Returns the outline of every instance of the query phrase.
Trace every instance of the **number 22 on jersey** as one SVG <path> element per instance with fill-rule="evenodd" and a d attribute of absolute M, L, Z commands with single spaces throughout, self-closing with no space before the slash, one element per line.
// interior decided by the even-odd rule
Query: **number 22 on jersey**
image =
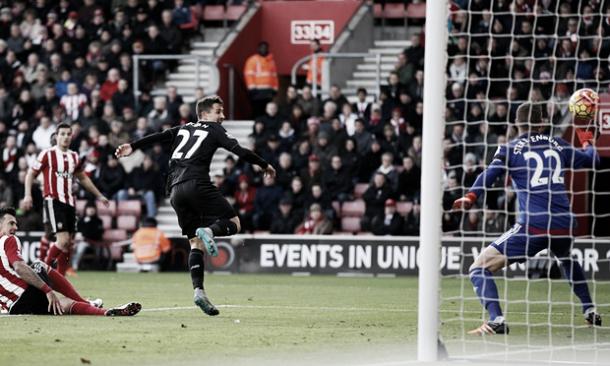
<path fill-rule="evenodd" d="M 540 153 L 529 151 L 523 154 L 523 156 L 526 160 L 533 159 L 535 163 L 534 172 L 530 180 L 530 187 L 537 187 L 543 185 L 548 184 L 548 177 L 542 177 L 544 166 L 544 162 Z M 562 166 L 561 158 L 558 152 L 552 149 L 547 149 L 542 152 L 543 157 L 548 159 L 550 158 L 555 161 L 555 167 L 549 167 L 552 171 L 551 179 L 553 184 L 563 184 L 565 179 L 561 176 Z"/>
<path fill-rule="evenodd" d="M 172 154 L 171 159 L 189 159 L 197 150 L 208 135 L 209 134 L 207 131 L 199 130 L 195 130 L 192 135 L 188 130 L 184 129 L 180 129 L 178 132 L 178 136 L 181 139 L 178 145 Z M 187 143 L 190 147 L 185 155 L 182 150 L 187 146 Z"/>

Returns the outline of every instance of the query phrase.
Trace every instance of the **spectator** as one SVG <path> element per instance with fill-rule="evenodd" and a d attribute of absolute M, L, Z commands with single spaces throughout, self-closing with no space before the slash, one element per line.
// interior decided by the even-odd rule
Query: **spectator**
<path fill-rule="evenodd" d="M 255 199 L 255 208 L 253 216 L 253 222 L 255 227 L 259 230 L 269 230 L 272 218 L 275 211 L 282 196 L 282 189 L 275 184 L 275 178 L 270 176 L 265 176 L 263 180 L 263 186 L 257 189 Z"/>
<path fill-rule="evenodd" d="M 166 9 L 162 11 L 161 16 L 160 34 L 164 41 L 170 54 L 180 54 L 182 50 L 182 45 L 183 39 L 182 34 L 173 19 L 171 10 Z M 201 97 L 195 100 L 201 99 Z"/>
<path fill-rule="evenodd" d="M 85 94 L 79 93 L 77 83 L 69 83 L 67 87 L 67 94 L 63 95 L 60 100 L 60 104 L 65 111 L 66 115 L 73 120 L 78 120 L 79 115 L 83 108 L 87 102 L 87 98 Z"/>
<path fill-rule="evenodd" d="M 153 131 L 159 131 L 162 125 L 167 122 L 170 117 L 167 108 L 167 102 L 165 97 L 159 96 L 154 98 L 154 109 L 149 112 L 147 116 L 149 121 L 149 125 Z"/>
<path fill-rule="evenodd" d="M 359 174 L 361 161 L 357 149 L 356 141 L 352 138 L 347 138 L 340 152 L 340 155 L 342 159 L 342 165 L 350 177 L 352 177 L 352 181 L 357 181 Z"/>
<path fill-rule="evenodd" d="M 365 121 L 359 118 L 355 120 L 355 131 L 352 136 L 356 143 L 358 150 L 358 154 L 362 156 L 368 152 L 370 148 L 370 144 L 373 138 L 373 137 L 369 132 L 365 130 Z"/>
<path fill-rule="evenodd" d="M 277 134 L 283 121 L 283 118 L 279 114 L 278 107 L 277 103 L 271 101 L 266 104 L 264 114 L 258 116 L 257 121 L 263 122 L 264 126 L 264 132 L 267 134 Z"/>
<path fill-rule="evenodd" d="M 411 201 L 419 197 L 421 173 L 420 169 L 416 166 L 413 157 L 407 156 L 402 159 L 402 165 L 403 169 L 398 178 L 398 183 L 397 195 L 400 201 Z"/>
<path fill-rule="evenodd" d="M 296 228 L 295 233 L 301 235 L 305 234 L 320 235 L 327 235 L 332 234 L 333 230 L 333 226 L 332 221 L 326 218 L 319 204 L 314 203 L 310 206 L 309 211 L 308 217 Z"/>
<path fill-rule="evenodd" d="M 146 211 L 148 217 L 155 217 L 157 212 L 157 195 L 162 188 L 162 183 L 159 175 L 153 164 L 154 164 L 152 160 L 149 156 L 146 156 L 141 166 L 134 169 L 127 175 L 126 189 L 120 190 L 117 195 L 117 200 L 140 199 L 146 203 Z"/>
<path fill-rule="evenodd" d="M 287 117 L 291 115 L 293 107 L 297 104 L 299 96 L 298 95 L 297 89 L 295 85 L 289 85 L 286 90 L 285 99 L 280 108 L 280 113 L 283 117 Z"/>
<path fill-rule="evenodd" d="M 351 193 L 353 190 L 353 186 L 351 178 L 348 171 L 342 166 L 342 161 L 340 155 L 333 155 L 331 159 L 331 171 L 324 175 L 324 185 L 329 195 L 340 202 L 343 202 L 351 199 Z"/>
<path fill-rule="evenodd" d="M 420 225 L 420 207 L 419 202 L 416 201 L 413 206 L 410 212 L 407 213 L 405 220 L 405 224 L 403 234 L 411 236 L 419 236 L 420 230 L 419 231 Z"/>
<path fill-rule="evenodd" d="M 345 103 L 342 108 L 341 113 L 339 117 L 342 126 L 344 126 L 346 131 L 349 136 L 352 136 L 355 132 L 355 122 L 357 118 L 362 118 L 352 112 L 353 108 L 349 103 Z M 367 107 L 364 108 L 366 112 L 366 108 L 371 108 L 367 104 Z M 360 105 L 361 109 L 364 106 Z"/>
<path fill-rule="evenodd" d="M 276 180 L 278 185 L 284 190 L 288 190 L 293 178 L 297 175 L 292 165 L 292 156 L 286 152 L 282 152 L 279 157 L 279 164 L 276 173 Z"/>
<path fill-rule="evenodd" d="M 338 85 L 334 84 L 330 87 L 329 94 L 329 98 L 324 101 L 323 104 L 324 106 L 327 102 L 331 101 L 335 104 L 336 108 L 334 117 L 337 117 L 339 113 L 343 110 L 344 105 L 349 103 L 346 97 L 342 93 L 341 89 Z"/>
<path fill-rule="evenodd" d="M 363 199 L 365 203 L 366 207 L 364 215 L 361 220 L 361 226 L 363 230 L 368 231 L 372 229 L 371 225 L 372 221 L 376 216 L 383 215 L 386 200 L 391 197 L 392 193 L 390 188 L 387 184 L 385 175 L 381 173 L 377 172 L 374 177 L 373 181 L 363 195 Z"/>
<path fill-rule="evenodd" d="M 322 166 L 325 167 L 329 166 L 330 162 L 330 158 L 337 153 L 337 148 L 333 145 L 329 143 L 329 134 L 326 132 L 320 132 L 317 137 L 317 141 L 313 148 L 312 153 L 317 156 L 320 160 Z"/>
<path fill-rule="evenodd" d="M 120 112 L 127 108 L 135 109 L 135 100 L 133 94 L 129 89 L 129 85 L 126 79 L 120 79 L 118 83 L 118 88 L 112 97 L 111 100 L 115 111 Z"/>
<path fill-rule="evenodd" d="M 71 264 L 74 271 L 78 270 L 82 258 L 87 248 L 99 245 L 103 237 L 104 229 L 103 223 L 101 219 L 98 215 L 96 205 L 92 202 L 88 202 L 85 207 L 84 217 L 80 218 L 77 223 L 78 227 L 78 231 L 80 234 L 76 242 L 75 252 Z"/>
<path fill-rule="evenodd" d="M 117 194 L 125 184 L 125 180 L 127 175 L 122 165 L 120 164 L 115 156 L 112 153 L 108 158 L 106 163 L 100 170 L 99 175 L 96 181 L 97 186 L 104 196 L 114 199 L 117 199 Z"/>
<path fill-rule="evenodd" d="M 364 183 L 368 183 L 372 178 L 374 172 L 378 169 L 381 164 L 382 160 L 382 154 L 380 143 L 376 140 L 372 140 L 371 147 L 369 151 L 363 156 L 361 156 L 362 163 L 360 164 L 359 175 L 359 181 Z"/>
<path fill-rule="evenodd" d="M 281 126 L 280 131 L 279 129 L 278 135 L 280 143 L 279 150 L 281 152 L 290 152 L 292 149 L 296 141 L 296 132 L 289 121 L 284 121 Z"/>
<path fill-rule="evenodd" d="M 299 222 L 297 215 L 294 213 L 291 200 L 289 197 L 285 197 L 280 200 L 279 206 L 279 210 L 274 214 L 270 230 L 270 234 L 293 234 Z"/>
<path fill-rule="evenodd" d="M 322 182 L 322 177 L 321 164 L 320 160 L 318 156 L 313 154 L 308 157 L 308 164 L 307 168 L 303 168 L 300 173 L 300 176 L 304 186 L 308 189 L 314 184 L 318 184 Z"/>
<path fill-rule="evenodd" d="M 292 180 L 288 196 L 292 203 L 293 211 L 299 220 L 299 222 L 302 218 L 305 210 L 305 204 L 307 200 L 307 193 L 304 188 L 301 178 L 299 176 L 295 176 Z"/>
<path fill-rule="evenodd" d="M 47 149 L 47 148 L 51 147 L 51 136 L 55 131 L 55 125 L 51 123 L 50 117 L 43 116 L 40 120 L 40 124 L 33 133 L 32 138 L 37 147 L 41 150 Z"/>
<path fill-rule="evenodd" d="M 370 116 L 371 109 L 373 104 L 367 101 L 367 90 L 364 88 L 358 88 L 357 93 L 357 102 L 352 105 L 352 110 L 356 112 L 357 117 L 367 121 Z M 346 123 L 342 121 L 346 127 L 348 135 L 352 136 L 355 130 Z"/>
<path fill-rule="evenodd" d="M 371 225 L 371 231 L 376 235 L 401 235 L 403 231 L 405 222 L 396 210 L 396 201 L 390 198 L 385 201 L 384 213 L 373 218 Z"/>
<path fill-rule="evenodd" d="M 398 183 L 399 173 L 395 168 L 393 164 L 394 158 L 392 153 L 387 152 L 382 154 L 381 159 L 381 164 L 376 172 L 381 173 L 386 177 L 386 180 L 392 192 L 396 192 L 398 188 Z"/>
<path fill-rule="evenodd" d="M 234 195 L 235 205 L 236 210 L 239 216 L 243 232 L 250 232 L 254 231 L 253 219 L 255 199 L 257 194 L 256 188 L 250 186 L 248 177 L 243 174 L 239 176 L 238 183 L 238 188 Z"/>
<path fill-rule="evenodd" d="M 101 86 L 100 93 L 101 100 L 105 102 L 111 100 L 113 96 L 119 89 L 119 85 L 120 75 L 118 69 L 114 68 L 108 71 L 106 80 L 104 82 Z"/>
<path fill-rule="evenodd" d="M 327 191 L 323 189 L 322 185 L 319 183 L 315 183 L 310 188 L 305 207 L 310 207 L 313 203 L 319 204 L 324 213 L 327 218 L 331 219 L 335 218 L 336 214 L 332 206 L 332 198 Z"/>
<path fill-rule="evenodd" d="M 181 95 L 178 95 L 177 88 L 174 86 L 169 86 L 167 89 L 167 107 L 169 118 L 176 120 L 179 116 L 179 108 L 183 103 L 183 99 Z"/>
<path fill-rule="evenodd" d="M 131 248 L 138 263 L 141 264 L 159 264 L 163 263 L 164 255 L 171 250 L 171 242 L 166 238 L 164 233 L 157 228 L 157 220 L 153 217 L 148 217 L 143 220 L 142 226 L 133 234 Z"/>
<path fill-rule="evenodd" d="M 244 73 L 245 81 L 251 103 L 252 115 L 255 119 L 263 114 L 265 108 L 269 115 L 269 111 L 266 107 L 277 93 L 279 85 L 277 73 L 277 69 L 273 55 L 269 51 L 269 44 L 265 41 L 261 41 L 258 46 L 258 52 L 247 59 L 244 66 Z M 277 104 L 275 112 L 277 115 Z M 277 128 L 272 131 L 276 132 Z M 278 122 L 277 127 L 280 127 Z"/>
<path fill-rule="evenodd" d="M 172 10 L 172 16 L 174 24 L 178 26 L 191 22 L 191 13 L 189 8 L 185 5 L 183 0 L 174 0 L 174 7 Z"/>
<path fill-rule="evenodd" d="M 301 107 L 306 117 L 316 116 L 320 116 L 321 105 L 320 100 L 313 96 L 311 87 L 308 85 L 304 85 L 301 91 L 301 95 L 297 102 Z"/>

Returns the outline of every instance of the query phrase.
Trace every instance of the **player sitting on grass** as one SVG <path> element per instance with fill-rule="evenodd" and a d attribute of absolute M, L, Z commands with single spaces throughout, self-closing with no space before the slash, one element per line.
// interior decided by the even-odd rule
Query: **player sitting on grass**
<path fill-rule="evenodd" d="M 0 307 L 7 309 L 11 315 L 25 314 L 46 315 L 57 315 L 68 314 L 72 315 L 129 316 L 137 314 L 141 309 L 141 305 L 133 302 L 115 308 L 105 309 L 93 305 L 79 295 L 69 282 L 60 273 L 41 261 L 34 262 L 31 267 L 27 265 L 21 256 L 21 244 L 18 238 L 14 235 L 17 230 L 16 214 L 14 208 L 2 208 L 0 212 Z M 64 296 L 57 296 L 56 291 Z"/>
<path fill-rule="evenodd" d="M 518 109 L 515 123 L 519 131 L 519 136 L 508 144 L 500 146 L 488 168 L 480 174 L 467 194 L 454 202 L 453 209 L 469 209 L 492 183 L 501 175 L 508 171 L 516 191 L 520 209 L 517 224 L 481 252 L 470 268 L 470 278 L 476 293 L 489 315 L 489 321 L 468 333 L 473 335 L 492 334 L 508 334 L 509 328 L 505 322 L 499 302 L 498 291 L 492 274 L 514 262 L 522 262 L 547 248 L 560 260 L 564 273 L 576 295 L 581 301 L 586 322 L 591 325 L 601 326 L 601 319 L 593 304 L 582 268 L 578 262 L 571 260 L 572 238 L 576 223 L 564 183 L 564 169 L 590 168 L 597 164 L 599 158 L 592 144 L 592 135 L 579 131 L 578 135 L 584 149 L 576 149 L 564 140 L 543 133 L 542 112 L 540 106 L 524 103 Z"/>

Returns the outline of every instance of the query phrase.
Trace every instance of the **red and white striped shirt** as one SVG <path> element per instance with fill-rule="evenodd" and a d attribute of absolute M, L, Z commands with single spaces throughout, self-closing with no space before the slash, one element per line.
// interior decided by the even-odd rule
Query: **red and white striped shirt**
<path fill-rule="evenodd" d="M 44 185 L 43 194 L 44 198 L 51 198 L 56 199 L 63 203 L 73 206 L 75 206 L 75 198 L 72 191 L 73 179 L 73 175 L 81 171 L 83 163 L 76 152 L 69 150 L 63 152 L 59 147 L 55 146 L 44 150 L 38 155 L 38 159 L 32 167 L 35 174 L 42 172 Z"/>
<path fill-rule="evenodd" d="M 4 169 L 5 173 L 9 173 L 13 171 L 15 164 L 17 160 L 17 148 L 7 149 L 9 148 L 4 148 L 2 151 L 2 160 L 4 167 Z"/>
<path fill-rule="evenodd" d="M 87 102 L 87 98 L 85 94 L 79 94 L 71 95 L 67 94 L 62 96 L 60 100 L 60 104 L 64 109 L 69 117 L 73 120 L 77 120 L 79 116 L 80 110 L 85 106 Z"/>
<path fill-rule="evenodd" d="M 12 264 L 17 261 L 23 261 L 21 254 L 21 244 L 18 238 L 12 235 L 5 235 L 0 238 L 0 306 L 8 310 L 16 302 L 26 289 L 28 285 L 15 271 Z"/>

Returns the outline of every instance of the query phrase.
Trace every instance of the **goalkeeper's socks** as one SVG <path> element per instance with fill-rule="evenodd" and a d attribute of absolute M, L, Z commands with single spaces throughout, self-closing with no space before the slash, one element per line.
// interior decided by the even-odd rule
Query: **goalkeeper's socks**
<path fill-rule="evenodd" d="M 194 290 L 198 288 L 203 289 L 204 267 L 204 256 L 202 251 L 198 249 L 191 249 L 189 256 L 189 267 L 193 286 Z"/>
<path fill-rule="evenodd" d="M 221 236 L 229 236 L 233 235 L 237 233 L 237 225 L 232 221 L 228 219 L 221 219 L 209 227 L 213 231 L 214 237 Z"/>
<path fill-rule="evenodd" d="M 495 282 L 493 279 L 493 274 L 488 270 L 481 268 L 475 268 L 470 273 L 470 278 L 476 293 L 485 309 L 487 310 L 491 319 L 495 319 L 503 315 L 500 306 L 498 292 Z"/>
<path fill-rule="evenodd" d="M 594 306 L 592 301 L 585 276 L 584 272 L 581 265 L 576 261 L 569 259 L 561 261 L 564 272 L 572 287 L 574 294 L 580 299 L 583 309 L 583 313 L 589 308 Z"/>

